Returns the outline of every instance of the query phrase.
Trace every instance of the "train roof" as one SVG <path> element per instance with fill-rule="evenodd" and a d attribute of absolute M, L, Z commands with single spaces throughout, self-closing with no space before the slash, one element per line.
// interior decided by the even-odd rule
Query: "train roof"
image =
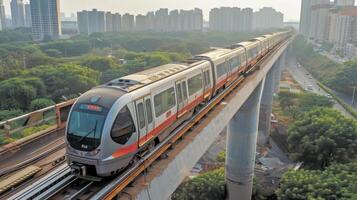
<path fill-rule="evenodd" d="M 188 69 L 193 67 L 204 63 L 206 61 L 192 60 L 188 60 L 183 62 L 174 64 L 168 64 L 156 67 L 142 71 L 122 77 L 111 81 L 105 84 L 105 86 L 117 88 L 121 90 L 126 92 L 130 92 L 150 84 L 164 79 L 171 76 Z"/>
<path fill-rule="evenodd" d="M 257 37 L 250 40 L 251 41 L 263 41 L 267 39 L 266 37 L 260 36 L 262 37 Z"/>
<path fill-rule="evenodd" d="M 232 52 L 232 50 L 230 49 L 221 48 L 217 49 L 210 51 L 206 53 L 200 54 L 195 56 L 194 58 L 199 59 L 203 58 L 203 59 L 207 58 L 211 59 L 215 59 L 223 55 L 225 55 Z"/>
<path fill-rule="evenodd" d="M 259 41 L 254 40 L 256 41 L 253 41 L 249 40 L 251 41 L 246 41 L 234 44 L 235 45 L 232 45 L 233 48 L 244 47 L 250 46 L 250 45 L 255 43 Z"/>

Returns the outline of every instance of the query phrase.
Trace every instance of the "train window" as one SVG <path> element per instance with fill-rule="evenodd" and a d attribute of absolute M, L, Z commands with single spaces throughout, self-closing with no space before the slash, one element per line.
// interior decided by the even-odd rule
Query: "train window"
<path fill-rule="evenodd" d="M 139 125 L 140 129 L 144 128 L 145 127 L 145 123 L 144 108 L 143 103 L 139 103 L 137 107 L 138 107 L 138 113 Z"/>
<path fill-rule="evenodd" d="M 222 77 L 220 76 L 224 75 L 227 71 L 226 67 L 227 69 L 227 64 L 225 63 L 221 63 L 223 64 L 217 65 L 217 77 Z"/>
<path fill-rule="evenodd" d="M 176 105 L 175 95 L 174 88 L 172 87 L 158 94 L 154 97 L 155 113 L 156 117 L 158 117 L 172 108 Z"/>
<path fill-rule="evenodd" d="M 145 102 L 146 106 L 147 116 L 148 124 L 152 123 L 153 119 L 152 112 L 151 100 L 149 99 L 148 98 Z"/>
<path fill-rule="evenodd" d="M 178 102 L 178 104 L 182 103 L 183 99 L 182 91 L 181 84 L 180 83 L 176 85 L 176 90 Z"/>
<path fill-rule="evenodd" d="M 240 64 L 239 56 L 235 57 L 234 57 L 231 62 L 231 69 L 233 69 L 239 66 Z"/>
<path fill-rule="evenodd" d="M 135 127 L 132 119 L 131 114 L 127 106 L 123 107 L 125 108 L 122 108 L 117 117 L 112 128 L 111 132 L 111 136 L 114 141 L 120 144 L 125 144 L 130 138 L 135 131 Z"/>
<path fill-rule="evenodd" d="M 185 80 L 184 82 L 182 82 L 183 96 L 184 100 L 187 100 L 188 96 L 187 95 L 187 85 Z"/>
<path fill-rule="evenodd" d="M 191 96 L 203 88 L 203 81 L 202 74 L 199 74 L 189 79 L 188 80 L 188 84 L 189 96 Z"/>
<path fill-rule="evenodd" d="M 209 87 L 210 86 L 210 82 L 209 71 L 208 70 L 204 72 L 204 75 L 205 87 Z"/>

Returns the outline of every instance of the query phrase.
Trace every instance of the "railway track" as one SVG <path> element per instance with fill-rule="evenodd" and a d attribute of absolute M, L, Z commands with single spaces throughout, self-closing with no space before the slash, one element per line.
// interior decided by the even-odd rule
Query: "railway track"
<path fill-rule="evenodd" d="M 242 78 L 237 80 L 225 89 L 222 93 L 211 100 L 203 107 L 190 119 L 182 124 L 167 138 L 150 152 L 143 157 L 138 159 L 135 163 L 130 166 L 119 175 L 110 179 L 105 179 L 101 182 L 97 182 L 85 181 L 76 177 L 72 172 L 70 168 L 66 163 L 62 165 L 52 172 L 30 186 L 26 188 L 17 194 L 9 198 L 10 200 L 35 199 L 87 199 L 91 199 L 95 200 L 100 199 L 113 199 L 126 187 L 132 182 L 161 156 L 167 151 L 182 137 L 187 133 L 208 114 L 217 105 L 237 88 L 246 78 Z M 253 67 L 255 69 L 250 73 L 254 73 L 255 70 L 259 70 L 259 67 L 264 58 Z M 284 45 L 281 45 L 265 56 L 266 58 Z M 80 187 L 76 187 L 79 183 Z"/>
<path fill-rule="evenodd" d="M 44 152 L 43 152 L 36 156 L 22 162 L 17 164 L 14 166 L 7 167 L 0 170 L 0 177 L 8 174 L 19 170 L 36 162 L 43 159 L 52 154 L 60 150 L 65 148 L 65 144 L 64 142 L 60 144 Z"/>

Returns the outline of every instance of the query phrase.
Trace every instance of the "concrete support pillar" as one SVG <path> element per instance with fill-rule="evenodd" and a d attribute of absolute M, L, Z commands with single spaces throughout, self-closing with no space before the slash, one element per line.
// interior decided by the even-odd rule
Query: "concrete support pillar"
<path fill-rule="evenodd" d="M 265 80 L 263 80 L 250 96 L 248 99 L 230 121 L 228 127 L 227 142 L 226 165 L 226 179 L 228 195 L 229 200 L 251 200 L 253 181 L 257 140 L 258 130 L 259 107 Z"/>
<path fill-rule="evenodd" d="M 275 72 L 275 85 L 274 92 L 277 93 L 279 92 L 279 87 L 280 83 L 279 85 L 281 78 L 281 74 L 284 67 L 285 69 L 286 54 L 286 50 L 279 58 L 276 62 L 274 67 L 278 68 L 277 69 Z"/>
<path fill-rule="evenodd" d="M 265 145 L 269 143 L 270 124 L 270 118 L 272 111 L 272 107 L 274 94 L 275 80 L 275 76 L 277 68 L 276 66 L 273 66 L 266 76 L 262 96 L 260 107 L 259 121 L 258 132 L 258 144 Z"/>

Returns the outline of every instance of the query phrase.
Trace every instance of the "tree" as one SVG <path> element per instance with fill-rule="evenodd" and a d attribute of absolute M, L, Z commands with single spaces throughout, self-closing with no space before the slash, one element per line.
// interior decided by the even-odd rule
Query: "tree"
<path fill-rule="evenodd" d="M 224 200 L 226 196 L 225 191 L 225 179 L 224 170 L 222 167 L 221 169 L 215 170 L 196 177 L 183 184 L 172 196 L 172 200 Z"/>
<path fill-rule="evenodd" d="M 51 99 L 56 101 L 60 100 L 62 96 L 78 94 L 86 91 L 98 84 L 100 79 L 100 72 L 78 65 L 74 64 L 61 64 L 57 66 L 42 66 L 36 67 L 26 72 L 23 76 L 36 76 L 42 79 L 45 84 L 47 88 L 47 94 L 51 95 Z"/>
<path fill-rule="evenodd" d="M 128 74 L 129 74 L 128 70 L 124 69 L 126 68 L 122 68 L 120 69 L 110 69 L 102 73 L 101 77 L 101 81 L 99 82 L 104 83 L 105 83 L 110 81 L 124 76 Z"/>
<path fill-rule="evenodd" d="M 333 165 L 329 167 L 323 171 L 307 170 L 289 171 L 284 174 L 281 182 L 280 187 L 276 192 L 278 200 L 305 200 L 309 199 L 314 200 L 352 200 L 357 199 L 357 172 L 357 163 L 349 163 L 347 164 L 343 164 Z"/>
<path fill-rule="evenodd" d="M 35 111 L 40 109 L 48 107 L 55 104 L 55 102 L 50 99 L 44 98 L 40 98 L 36 99 L 32 101 L 31 101 L 30 105 L 30 109 L 31 111 Z"/>
<path fill-rule="evenodd" d="M 0 121 L 2 121 L 10 119 L 16 117 L 20 116 L 24 113 L 22 111 L 17 109 L 12 109 L 14 110 L 0 110 Z"/>
<path fill-rule="evenodd" d="M 353 87 L 357 84 L 357 60 L 353 60 L 344 64 L 344 65 L 337 73 L 329 82 L 328 85 L 333 88 L 339 91 L 347 94 L 352 95 L 353 91 Z"/>
<path fill-rule="evenodd" d="M 88 58 L 81 63 L 81 65 L 88 67 L 97 71 L 103 72 L 108 70 L 111 69 L 119 68 L 120 67 L 115 61 L 113 58 L 101 57 L 97 56 L 93 56 Z"/>
<path fill-rule="evenodd" d="M 173 193 L 172 198 L 174 200 L 222 200 L 226 199 L 225 173 L 224 168 L 220 168 L 215 170 L 207 172 L 185 182 Z M 252 200 L 262 200 L 266 198 L 262 194 L 260 183 L 254 178 L 253 185 L 253 189 Z"/>
<path fill-rule="evenodd" d="M 45 49 L 45 53 L 49 56 L 58 58 L 61 57 L 62 57 L 62 52 L 58 51 L 60 50 L 54 49 L 48 49 L 46 51 Z"/>
<path fill-rule="evenodd" d="M 41 79 L 34 77 L 29 77 L 25 78 L 17 77 L 18 78 L 13 78 L 0 82 L 0 105 L 1 109 L 11 110 L 12 109 L 19 109 L 26 110 L 28 107 L 31 101 L 35 99 L 44 95 L 46 88 L 44 84 Z"/>
<path fill-rule="evenodd" d="M 316 108 L 308 112 L 293 124 L 288 133 L 288 141 L 290 154 L 293 159 L 297 161 L 303 161 L 306 166 L 312 168 L 322 169 L 333 163 L 345 163 L 357 158 L 357 125 L 356 121 L 345 117 L 336 110 L 328 108 Z"/>
<path fill-rule="evenodd" d="M 315 94 L 313 93 L 307 93 L 305 94 L 300 96 L 300 99 L 301 103 L 299 107 L 303 112 L 311 110 L 314 107 L 318 107 L 331 108 L 334 104 L 334 102 L 328 98 L 324 96 Z"/>

